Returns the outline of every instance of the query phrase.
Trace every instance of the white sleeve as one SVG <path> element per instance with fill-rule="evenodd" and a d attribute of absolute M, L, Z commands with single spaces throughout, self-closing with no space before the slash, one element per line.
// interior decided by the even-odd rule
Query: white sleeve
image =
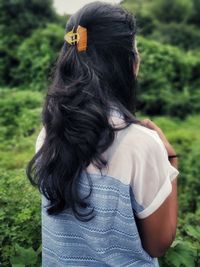
<path fill-rule="evenodd" d="M 179 173 L 179 171 L 171 165 L 168 159 L 167 152 L 158 134 L 151 132 L 151 135 L 143 135 L 143 138 L 135 147 L 133 155 L 133 174 L 131 178 L 132 207 L 135 213 L 138 218 L 146 218 L 158 209 L 167 197 L 168 197 L 172 190 L 172 186 L 171 181 L 176 178 Z"/>
<path fill-rule="evenodd" d="M 160 144 L 161 148 L 162 149 L 164 154 L 165 154 L 165 159 L 166 157 L 168 167 L 169 175 L 170 180 L 172 181 L 176 178 L 179 173 L 179 171 L 173 166 L 171 164 L 168 159 L 168 156 L 167 151 L 157 132 L 155 130 L 155 137 L 156 141 Z"/>
<path fill-rule="evenodd" d="M 45 128 L 43 127 L 40 132 L 36 140 L 35 149 L 35 153 L 37 153 L 41 147 L 44 141 L 45 135 Z"/>

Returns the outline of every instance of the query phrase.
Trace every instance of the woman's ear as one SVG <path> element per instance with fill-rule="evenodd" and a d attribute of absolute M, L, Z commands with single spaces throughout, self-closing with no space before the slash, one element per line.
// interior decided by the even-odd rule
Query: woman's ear
<path fill-rule="evenodd" d="M 133 73 L 135 76 L 136 78 L 138 76 L 140 64 L 140 60 L 139 53 L 136 53 L 136 57 L 135 60 L 133 64 Z"/>
<path fill-rule="evenodd" d="M 133 64 L 133 72 L 136 78 L 138 76 L 140 64 L 140 57 L 137 47 L 137 40 L 135 39 L 134 49 L 135 59 L 134 63 Z"/>

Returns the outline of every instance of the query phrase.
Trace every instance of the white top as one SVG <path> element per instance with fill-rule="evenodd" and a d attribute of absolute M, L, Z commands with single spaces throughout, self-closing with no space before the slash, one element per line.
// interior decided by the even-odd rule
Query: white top
<path fill-rule="evenodd" d="M 172 188 L 171 182 L 180 172 L 169 163 L 167 152 L 161 140 L 155 131 L 136 124 L 132 124 L 127 128 L 117 132 L 113 144 L 102 154 L 108 162 L 108 168 L 103 170 L 101 174 L 92 163 L 88 166 L 87 170 L 92 180 L 92 193 L 90 197 L 90 202 L 94 208 L 96 217 L 88 223 L 78 221 L 73 215 L 71 210 L 65 210 L 60 214 L 52 216 L 48 215 L 46 209 L 47 200 L 43 197 L 42 200 L 42 266 L 54 267 L 55 266 L 87 266 L 140 267 L 159 267 L 157 258 L 152 258 L 143 248 L 138 231 L 134 215 L 140 218 L 146 218 L 158 209 L 171 192 Z M 89 186 L 87 178 L 84 172 L 81 175 L 78 185 L 81 196 L 89 193 Z M 110 119 L 111 124 L 119 126 L 124 123 L 123 119 L 120 113 L 112 111 Z M 36 153 L 42 145 L 45 135 L 45 131 L 43 127 L 36 141 Z"/>
<path fill-rule="evenodd" d="M 116 138 L 113 144 L 104 153 L 104 157 L 109 161 L 109 169 L 103 171 L 104 174 L 117 178 L 125 184 L 130 184 L 132 188 L 137 206 L 136 215 L 140 218 L 145 218 L 154 212 L 164 201 L 172 191 L 171 181 L 176 178 L 179 172 L 176 168 L 171 165 L 168 159 L 168 155 L 163 143 L 156 131 L 136 124 L 133 124 L 125 129 L 116 133 Z M 109 121 L 115 126 L 123 125 L 124 121 L 120 113 L 114 109 L 111 113 L 112 116 Z M 45 134 L 45 129 L 43 127 L 36 141 L 36 153 L 42 144 Z M 99 174 L 99 171 L 91 163 L 87 169 L 89 173 Z"/>

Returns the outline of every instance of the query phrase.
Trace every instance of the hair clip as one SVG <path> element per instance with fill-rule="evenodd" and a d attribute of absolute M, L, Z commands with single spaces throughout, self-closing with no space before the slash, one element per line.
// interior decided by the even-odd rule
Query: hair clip
<path fill-rule="evenodd" d="M 70 45 L 74 45 L 77 44 L 78 40 L 79 42 L 80 37 L 78 33 L 76 32 L 74 32 L 74 26 L 73 29 L 69 32 L 65 34 L 64 38 Z"/>
<path fill-rule="evenodd" d="M 78 31 L 74 32 L 74 26 L 73 29 L 71 31 L 66 33 L 63 39 L 71 45 L 77 45 L 77 48 L 79 52 L 84 51 L 86 51 L 87 47 L 87 30 L 86 28 L 79 25 L 78 26 L 77 30 Z"/>

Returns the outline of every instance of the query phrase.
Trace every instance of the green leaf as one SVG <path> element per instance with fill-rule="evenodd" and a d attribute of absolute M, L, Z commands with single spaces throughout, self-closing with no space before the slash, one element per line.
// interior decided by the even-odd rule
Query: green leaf
<path fill-rule="evenodd" d="M 170 265 L 171 266 L 179 267 L 183 266 L 188 267 L 195 267 L 196 250 L 194 248 L 189 242 L 182 241 L 182 243 L 178 242 L 178 243 L 174 248 L 170 248 L 166 256 L 167 261 Z"/>
<path fill-rule="evenodd" d="M 37 253 L 31 247 L 29 248 L 24 248 L 16 244 L 15 247 L 15 255 L 12 256 L 10 260 L 12 267 L 23 267 L 27 265 L 32 265 L 36 264 L 37 260 Z"/>
<path fill-rule="evenodd" d="M 200 227 L 198 226 L 194 227 L 190 225 L 189 224 L 186 228 L 186 230 L 187 234 L 193 237 L 194 237 L 194 238 L 199 240 L 200 238 Z"/>

